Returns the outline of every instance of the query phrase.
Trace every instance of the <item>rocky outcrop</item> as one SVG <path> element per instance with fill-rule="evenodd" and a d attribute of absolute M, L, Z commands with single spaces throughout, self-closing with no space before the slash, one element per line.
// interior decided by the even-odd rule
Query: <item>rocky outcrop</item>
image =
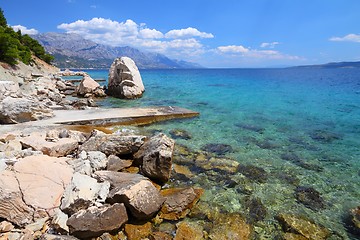
<path fill-rule="evenodd" d="M 204 191 L 204 190 L 200 189 L 188 188 L 183 189 L 168 189 L 161 191 L 161 195 L 166 199 L 161 209 L 159 216 L 161 218 L 169 220 L 178 220 L 185 217 L 190 211 L 190 210 L 196 203 L 200 198 Z"/>
<path fill-rule="evenodd" d="M 142 145 L 138 152 L 134 156 L 136 161 L 140 162 L 141 166 L 141 170 L 143 174 L 153 180 L 162 184 L 166 183 L 169 180 L 172 166 L 172 159 L 175 143 L 175 141 L 168 137 L 164 134 L 161 133 L 153 137 L 152 137 Z"/>
<path fill-rule="evenodd" d="M 35 150 L 40 151 L 47 155 L 56 157 L 60 157 L 65 156 L 71 153 L 77 149 L 79 145 L 77 139 L 72 138 L 68 137 L 64 138 L 54 137 L 48 137 L 46 133 L 39 132 L 35 132 L 26 137 L 21 139 L 21 142 L 24 147 L 30 147 Z"/>
<path fill-rule="evenodd" d="M 99 97 L 105 97 L 106 95 L 104 91 L 100 85 L 93 79 L 88 75 L 84 75 L 83 79 L 78 86 L 76 90 L 77 95 L 84 97 L 88 97 L 92 96 Z"/>
<path fill-rule="evenodd" d="M 140 98 L 145 90 L 141 77 L 140 73 L 134 61 L 127 57 L 122 57 L 114 60 L 111 66 L 109 71 L 108 94 L 114 97 L 129 99 Z"/>
<path fill-rule="evenodd" d="M 66 158 L 58 158 L 43 155 L 39 156 L 30 156 L 19 160 L 14 166 L 15 176 L 22 194 L 23 199 L 27 205 L 31 206 L 35 209 L 42 209 L 50 211 L 60 206 L 60 199 L 64 192 L 65 186 L 70 183 L 73 172 L 70 166 L 67 165 Z"/>
<path fill-rule="evenodd" d="M 63 197 L 61 205 L 61 210 L 71 215 L 81 210 L 87 209 L 89 207 L 95 202 L 104 203 L 108 194 L 110 186 L 109 182 L 98 183 L 97 180 L 89 176 L 78 173 L 75 173 L 72 178 L 71 182 L 66 188 Z"/>
<path fill-rule="evenodd" d="M 124 204 L 119 204 L 117 203 L 110 206 L 104 206 L 99 208 L 95 207 L 91 207 L 86 210 L 82 210 L 73 215 L 68 219 L 67 224 L 70 230 L 70 233 L 77 237 L 82 239 L 86 238 L 97 237 L 101 235 L 106 232 L 111 232 L 118 229 L 125 223 L 129 220 L 127 214 Z"/>
<path fill-rule="evenodd" d="M 296 233 L 301 236 L 306 238 L 307 239 L 319 239 L 317 240 L 327 239 L 330 235 L 330 231 L 323 227 L 316 224 L 311 221 L 301 217 L 293 215 L 287 214 L 279 214 L 276 218 L 282 226 L 285 232 L 294 233 Z"/>
<path fill-rule="evenodd" d="M 89 140 L 84 143 L 80 148 L 81 151 L 99 151 L 104 153 L 107 155 L 115 155 L 132 154 L 138 151 L 140 147 L 144 142 L 146 138 L 145 136 L 126 136 L 115 134 L 108 135 L 102 134 L 97 133 L 96 135 L 89 138 Z"/>
<path fill-rule="evenodd" d="M 0 217 L 9 221 L 19 226 L 24 226 L 32 222 L 34 213 L 34 210 L 24 203 L 17 179 L 14 172 L 6 170 L 0 173 Z"/>
<path fill-rule="evenodd" d="M 137 219 L 148 219 L 158 212 L 162 205 L 165 199 L 161 195 L 157 188 L 146 178 L 142 176 L 137 174 L 133 174 L 117 172 L 104 171 L 94 172 L 100 179 L 109 181 L 111 185 L 111 189 L 109 193 L 107 201 L 111 203 L 124 203 L 125 205 L 130 211 L 133 217 Z"/>
<path fill-rule="evenodd" d="M 50 109 L 42 103 L 31 97 L 26 98 L 24 97 L 16 98 L 9 96 L 1 100 L 0 109 L 0 124 L 12 124 L 43 119 L 48 118 L 53 116 L 52 110 Z"/>

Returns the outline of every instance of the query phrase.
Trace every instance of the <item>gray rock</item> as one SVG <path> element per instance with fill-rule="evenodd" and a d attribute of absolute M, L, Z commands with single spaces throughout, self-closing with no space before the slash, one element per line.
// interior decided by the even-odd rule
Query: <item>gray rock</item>
<path fill-rule="evenodd" d="M 127 57 L 122 57 L 114 60 L 110 68 L 109 73 L 108 94 L 115 97 L 121 98 L 132 99 L 141 97 L 145 89 L 141 77 L 140 73 L 134 61 Z"/>
<path fill-rule="evenodd" d="M 33 121 L 41 119 L 48 118 L 53 116 L 52 110 L 44 105 L 35 98 L 16 98 L 8 96 L 1 101 L 0 108 L 0 124 L 11 124 L 23 122 Z"/>
<path fill-rule="evenodd" d="M 118 172 L 104 171 L 94 172 L 100 179 L 109 181 L 111 184 L 111 189 L 108 195 L 107 202 L 112 203 L 124 203 L 134 217 L 138 219 L 148 219 L 154 216 L 158 212 L 162 205 L 165 200 L 160 194 L 157 188 L 146 178 L 138 174 L 131 174 Z"/>
<path fill-rule="evenodd" d="M 75 172 L 86 175 L 90 176 L 92 174 L 92 170 L 91 165 L 89 160 L 84 160 L 81 158 L 77 159 L 72 159 L 67 162 L 67 163 L 73 167 L 74 171 Z"/>
<path fill-rule="evenodd" d="M 117 203 L 110 206 L 104 206 L 99 208 L 95 207 L 91 207 L 86 210 L 81 210 L 75 214 L 70 217 L 67 222 L 71 234 L 77 237 L 82 239 L 86 238 L 97 237 L 101 235 L 106 232 L 110 232 L 119 229 L 122 225 L 128 221 L 128 218 L 125 206 L 122 204 Z"/>
<path fill-rule="evenodd" d="M 89 93 L 92 94 L 96 89 L 100 87 L 100 85 L 93 79 L 88 75 L 85 75 L 83 79 L 78 86 L 78 87 L 76 90 L 77 94 L 81 96 L 84 96 Z"/>
<path fill-rule="evenodd" d="M 15 82 L 11 81 L 0 81 L 0 100 L 12 94 L 20 94 L 19 84 Z"/>
<path fill-rule="evenodd" d="M 97 180 L 89 176 L 78 173 L 75 173 L 72 178 L 71 182 L 66 188 L 62 199 L 61 206 L 61 210 L 70 215 L 82 209 L 85 209 L 92 205 L 97 201 L 98 202 L 104 203 L 108 194 L 110 186 L 109 182 L 98 183 Z"/>
<path fill-rule="evenodd" d="M 123 169 L 131 166 L 133 162 L 133 160 L 125 160 L 121 159 L 118 157 L 114 155 L 110 155 L 107 160 L 108 161 L 106 169 L 110 171 L 119 171 Z"/>
<path fill-rule="evenodd" d="M 136 136 L 138 135 L 130 136 L 125 136 L 113 134 L 109 135 L 95 135 L 88 139 L 84 144 L 80 146 L 79 151 L 100 151 L 104 153 L 108 156 L 109 155 L 113 155 L 132 154 L 138 151 L 141 145 L 143 144 L 146 137 L 144 136 Z"/>
<path fill-rule="evenodd" d="M 68 219 L 68 215 L 63 212 L 59 209 L 56 209 L 53 217 L 51 222 L 51 226 L 58 232 L 60 233 L 67 234 L 69 231 L 69 229 L 66 223 Z"/>
<path fill-rule="evenodd" d="M 88 153 L 87 151 L 88 159 L 89 160 L 93 171 L 96 171 L 105 169 L 107 165 L 107 158 L 105 154 L 99 151 L 89 151 Z"/>
<path fill-rule="evenodd" d="M 43 240 L 78 240 L 78 238 L 72 236 L 66 235 L 59 235 L 44 233 L 46 234 L 44 234 L 38 239 Z"/>
<path fill-rule="evenodd" d="M 144 175 L 157 182 L 163 184 L 169 180 L 171 172 L 172 164 L 172 160 L 175 143 L 175 141 L 164 134 L 160 133 L 151 138 L 142 145 L 138 152 L 134 156 L 135 160 L 141 162 L 141 170 Z"/>
<path fill-rule="evenodd" d="M 44 226 L 46 222 L 49 218 L 47 217 L 39 219 L 37 219 L 34 223 L 28 224 L 26 227 L 25 225 L 25 229 L 30 230 L 28 231 L 35 232 L 41 230 Z"/>

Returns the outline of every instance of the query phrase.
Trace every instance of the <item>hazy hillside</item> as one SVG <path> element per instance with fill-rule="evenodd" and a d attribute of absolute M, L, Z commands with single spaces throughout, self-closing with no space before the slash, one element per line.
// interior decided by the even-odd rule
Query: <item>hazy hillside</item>
<path fill-rule="evenodd" d="M 54 64 L 61 68 L 108 68 L 116 57 L 127 56 L 131 58 L 135 61 L 139 68 L 201 68 L 201 66 L 197 64 L 184 61 L 170 59 L 163 55 L 159 54 L 139 51 L 140 50 L 130 47 L 112 47 L 100 44 L 87 40 L 76 34 L 58 33 L 45 33 L 43 34 L 33 35 L 32 37 L 38 40 L 45 48 L 48 52 L 52 54 L 55 58 Z"/>
<path fill-rule="evenodd" d="M 357 62 L 335 62 L 323 64 L 313 65 L 295 66 L 295 68 L 360 68 L 360 61 L 355 61 Z"/>

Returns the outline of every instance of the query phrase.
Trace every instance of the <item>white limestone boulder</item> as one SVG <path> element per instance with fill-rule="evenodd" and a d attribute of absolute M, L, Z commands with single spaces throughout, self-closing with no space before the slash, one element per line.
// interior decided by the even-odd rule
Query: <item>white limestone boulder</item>
<path fill-rule="evenodd" d="M 109 71 L 108 94 L 114 97 L 120 98 L 131 99 L 140 98 L 145 90 L 140 73 L 135 63 L 131 58 L 127 57 L 122 57 L 114 60 L 111 66 Z"/>

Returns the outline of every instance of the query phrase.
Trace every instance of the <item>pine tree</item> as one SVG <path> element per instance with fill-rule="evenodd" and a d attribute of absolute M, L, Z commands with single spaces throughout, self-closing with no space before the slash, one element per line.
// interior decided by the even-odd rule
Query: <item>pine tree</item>
<path fill-rule="evenodd" d="M 7 26 L 7 21 L 5 17 L 2 9 L 0 7 L 0 27 L 2 27 L 6 28 Z"/>

